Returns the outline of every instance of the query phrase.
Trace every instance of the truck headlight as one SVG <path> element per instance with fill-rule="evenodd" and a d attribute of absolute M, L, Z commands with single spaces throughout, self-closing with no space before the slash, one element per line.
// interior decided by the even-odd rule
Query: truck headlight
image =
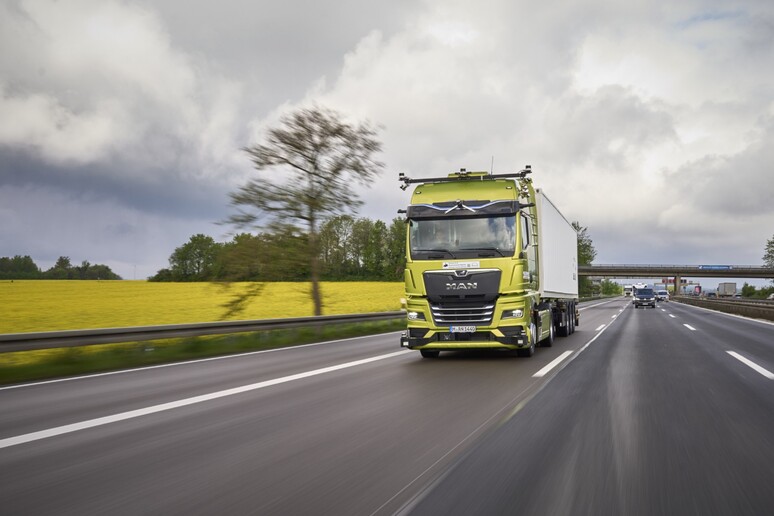
<path fill-rule="evenodd" d="M 503 313 L 502 318 L 505 319 L 512 318 L 516 318 L 518 319 L 523 317 L 524 315 L 524 311 L 521 307 L 517 309 L 513 309 L 505 310 Z"/>
<path fill-rule="evenodd" d="M 425 316 L 423 312 L 412 311 L 408 311 L 410 312 L 407 312 L 407 319 L 410 320 L 425 320 Z"/>

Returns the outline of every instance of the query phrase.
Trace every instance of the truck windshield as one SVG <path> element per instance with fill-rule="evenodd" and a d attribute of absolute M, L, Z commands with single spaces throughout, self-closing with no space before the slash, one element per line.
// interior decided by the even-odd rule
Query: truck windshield
<path fill-rule="evenodd" d="M 410 249 L 412 259 L 430 259 L 513 256 L 515 252 L 516 236 L 515 215 L 502 216 L 426 219 L 415 219 L 410 221 Z"/>

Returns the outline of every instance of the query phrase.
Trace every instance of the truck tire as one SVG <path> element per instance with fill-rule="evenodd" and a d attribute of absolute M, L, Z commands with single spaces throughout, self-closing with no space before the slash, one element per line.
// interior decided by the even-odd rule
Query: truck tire
<path fill-rule="evenodd" d="M 569 329 L 569 334 L 573 334 L 575 331 L 575 305 L 571 302 L 569 309 L 569 319 L 568 323 Z"/>
<path fill-rule="evenodd" d="M 422 349 L 424 350 L 420 350 L 421 356 L 424 358 L 438 358 L 440 351 L 436 350 L 428 350 Z"/>
<path fill-rule="evenodd" d="M 520 357 L 529 357 L 533 356 L 535 351 L 536 345 L 535 341 L 536 339 L 536 328 L 533 322 L 530 326 L 530 346 L 527 348 L 517 349 L 517 355 Z"/>
<path fill-rule="evenodd" d="M 555 337 L 555 326 L 552 320 L 549 324 L 549 336 L 541 342 L 541 346 L 544 347 L 552 347 Z"/>
<path fill-rule="evenodd" d="M 560 324 L 558 330 L 558 336 L 565 337 L 569 336 L 569 317 L 566 311 L 560 311 Z"/>

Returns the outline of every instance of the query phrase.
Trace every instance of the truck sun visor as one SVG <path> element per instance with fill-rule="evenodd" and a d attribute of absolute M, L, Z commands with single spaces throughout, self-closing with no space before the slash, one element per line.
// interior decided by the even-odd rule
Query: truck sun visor
<path fill-rule="evenodd" d="M 451 217 L 455 217 L 497 215 L 515 215 L 522 207 L 518 201 L 512 200 L 499 200 L 495 201 L 483 200 L 458 200 L 460 201 L 445 202 L 434 204 L 416 204 L 408 206 L 407 215 L 408 219 L 438 218 L 446 216 Z"/>

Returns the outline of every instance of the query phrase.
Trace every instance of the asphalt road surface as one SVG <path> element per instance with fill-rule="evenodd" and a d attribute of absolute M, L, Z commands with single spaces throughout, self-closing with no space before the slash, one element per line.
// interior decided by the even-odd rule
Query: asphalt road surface
<path fill-rule="evenodd" d="M 397 333 L 81 378 L 0 388 L 0 514 L 331 514 L 336 515 L 447 514 L 774 514 L 774 325 L 668 302 L 655 309 L 633 309 L 625 298 L 584 304 L 578 331 L 527 359 L 500 353 L 444 353 L 433 361 L 399 348 Z"/>

